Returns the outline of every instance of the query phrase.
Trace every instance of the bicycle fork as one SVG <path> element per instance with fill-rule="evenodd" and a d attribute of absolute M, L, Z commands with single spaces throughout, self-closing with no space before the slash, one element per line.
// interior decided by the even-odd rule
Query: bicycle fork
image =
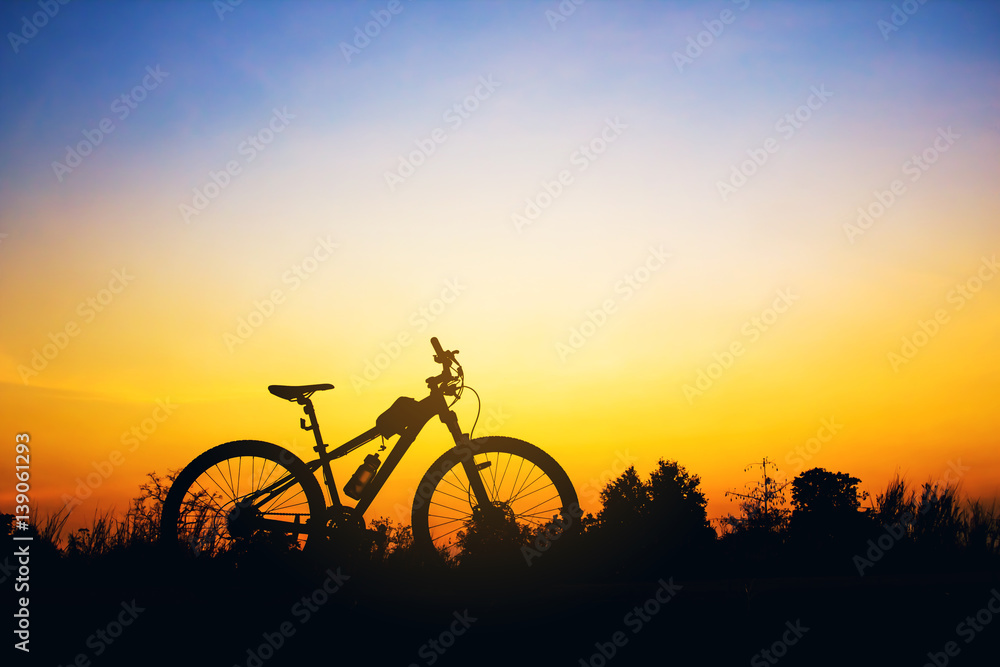
<path fill-rule="evenodd" d="M 477 465 L 474 460 L 474 456 L 469 456 L 462 461 L 465 472 L 478 506 L 486 511 L 492 508 L 492 502 L 480 475 L 479 470 L 489 467 L 489 462 Z M 440 414 L 440 419 L 448 428 L 456 444 L 470 446 L 471 441 L 466 434 L 462 434 L 458 421 L 457 415 L 449 410 Z"/>

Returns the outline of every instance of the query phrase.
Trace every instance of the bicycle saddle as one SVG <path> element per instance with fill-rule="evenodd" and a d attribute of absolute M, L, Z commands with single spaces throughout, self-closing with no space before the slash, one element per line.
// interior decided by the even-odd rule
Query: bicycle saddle
<path fill-rule="evenodd" d="M 271 385 L 268 388 L 269 392 L 278 397 L 291 401 L 300 401 L 306 398 L 314 392 L 333 389 L 334 385 L 327 383 L 322 384 L 304 385 L 299 386 Z"/>

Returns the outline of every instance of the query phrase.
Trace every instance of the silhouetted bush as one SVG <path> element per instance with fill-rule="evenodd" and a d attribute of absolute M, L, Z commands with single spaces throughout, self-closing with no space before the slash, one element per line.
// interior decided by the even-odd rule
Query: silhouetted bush
<path fill-rule="evenodd" d="M 707 502 L 699 487 L 700 477 L 690 474 L 675 461 L 660 459 L 657 468 L 652 472 L 648 481 L 642 481 L 632 466 L 616 479 L 608 483 L 599 496 L 603 506 L 587 529 L 586 551 L 579 556 L 594 561 L 598 569 L 604 569 L 619 576 L 649 576 L 669 568 L 673 571 L 689 569 L 714 542 L 715 534 L 708 521 L 706 513 Z"/>
<path fill-rule="evenodd" d="M 460 533 L 463 558 L 431 569 L 414 547 L 410 527 L 382 517 L 372 521 L 370 531 L 361 526 L 333 533 L 311 559 L 317 569 L 330 562 L 346 564 L 354 571 L 400 582 L 448 573 L 474 577 L 501 573 L 545 578 L 645 579 L 667 575 L 710 577 L 857 574 L 855 557 L 867 558 L 873 543 L 885 546 L 867 571 L 880 574 L 987 570 L 1000 568 L 1000 515 L 995 506 L 962 499 L 958 487 L 923 484 L 917 492 L 898 477 L 890 481 L 869 508 L 862 508 L 858 478 L 817 468 L 803 472 L 791 482 L 793 509 L 787 531 L 773 525 L 767 530 L 743 522 L 717 540 L 708 520 L 699 478 L 674 461 L 661 460 L 645 481 L 632 466 L 602 489 L 600 511 L 574 521 L 568 531 L 542 527 L 533 530 L 507 522 L 494 525 L 470 520 Z M 150 473 L 124 514 L 96 513 L 88 526 L 62 536 L 69 513 L 61 509 L 30 528 L 39 552 L 87 568 L 100 561 L 128 565 L 141 573 L 144 562 L 155 554 L 162 504 L 174 476 Z M 294 544 L 278 540 L 279 544 L 235 541 L 230 549 L 189 553 L 199 563 L 215 563 L 226 570 L 299 566 L 303 562 Z M 4 532 L 13 532 L 12 517 L 3 514 Z M 768 513 L 774 516 L 773 495 L 769 500 Z"/>
<path fill-rule="evenodd" d="M 851 540 L 862 537 L 869 525 L 867 512 L 860 508 L 860 501 L 868 497 L 857 489 L 860 479 L 841 472 L 833 473 L 821 468 L 813 468 L 798 475 L 792 482 L 792 501 L 793 509 L 789 524 L 789 530 L 793 539 L 807 542 L 818 549 L 828 548 L 840 540 Z"/>

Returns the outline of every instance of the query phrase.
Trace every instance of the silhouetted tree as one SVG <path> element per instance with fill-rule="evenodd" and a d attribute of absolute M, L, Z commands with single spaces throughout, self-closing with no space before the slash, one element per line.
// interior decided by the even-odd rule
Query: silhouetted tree
<path fill-rule="evenodd" d="M 651 474 L 649 484 L 649 514 L 657 534 L 665 537 L 669 540 L 679 540 L 690 545 L 714 539 L 715 534 L 710 525 L 707 516 L 707 500 L 699 488 L 700 477 L 689 473 L 675 461 L 666 461 L 660 458 L 658 466 Z"/>
<path fill-rule="evenodd" d="M 837 544 L 848 544 L 856 550 L 856 544 L 864 544 L 863 536 L 869 525 L 867 512 L 860 509 L 860 502 L 869 495 L 859 491 L 857 487 L 861 480 L 841 472 L 832 473 L 821 468 L 813 468 L 798 475 L 792 482 L 792 501 L 793 509 L 789 526 L 790 534 L 800 543 L 816 548 L 828 549 Z"/>
<path fill-rule="evenodd" d="M 633 466 L 629 466 L 616 480 L 610 481 L 600 495 L 603 508 L 597 514 L 598 525 L 610 532 L 624 532 L 645 529 L 650 503 L 650 491 L 647 485 L 642 482 Z"/>
<path fill-rule="evenodd" d="M 630 571 L 636 574 L 661 569 L 664 559 L 672 559 L 676 563 L 693 561 L 693 552 L 711 543 L 716 536 L 707 519 L 706 508 L 707 502 L 699 487 L 700 477 L 690 474 L 675 461 L 660 460 L 648 481 L 641 480 L 633 466 L 607 485 L 600 495 L 603 507 L 597 514 L 595 523 L 588 528 L 592 548 L 599 558 L 616 567 L 626 563 Z"/>
<path fill-rule="evenodd" d="M 798 475 L 792 482 L 792 503 L 794 510 L 793 514 L 833 514 L 847 512 L 857 512 L 860 507 L 860 501 L 868 497 L 866 492 L 859 493 L 857 487 L 861 480 L 842 472 L 832 473 L 820 468 L 813 468 Z"/>
<path fill-rule="evenodd" d="M 761 479 L 752 486 L 748 486 L 744 492 L 728 491 L 724 495 L 739 499 L 740 516 L 728 515 L 721 521 L 736 533 L 741 533 L 757 539 L 773 536 L 778 537 L 786 529 L 790 512 L 785 506 L 785 489 L 788 485 L 788 481 L 779 481 L 768 472 L 769 467 L 777 471 L 775 464 L 764 457 L 760 463 L 754 463 L 745 467 L 744 472 L 756 467 L 761 468 Z"/>

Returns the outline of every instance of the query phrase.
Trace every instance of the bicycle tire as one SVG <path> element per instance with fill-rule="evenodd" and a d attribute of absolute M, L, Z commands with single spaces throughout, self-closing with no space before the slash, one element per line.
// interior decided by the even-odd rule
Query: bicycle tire
<path fill-rule="evenodd" d="M 519 528 L 536 533 L 551 525 L 556 515 L 562 515 L 566 525 L 579 526 L 579 505 L 576 492 L 568 476 L 554 458 L 536 446 L 518 439 L 500 436 L 489 436 L 475 439 L 468 445 L 456 446 L 441 455 L 423 476 L 415 494 L 411 517 L 414 545 L 426 557 L 432 560 L 451 559 L 461 562 L 464 555 L 462 545 L 445 539 L 464 530 L 466 536 L 475 528 L 467 522 L 473 521 L 475 500 L 471 491 L 462 481 L 464 474 L 463 462 L 471 455 L 478 466 L 490 462 L 483 480 L 493 505 L 504 508 L 508 519 L 513 519 Z M 525 462 L 533 467 L 526 472 L 522 469 Z M 543 494 L 528 501 L 528 497 L 536 493 Z M 549 480 L 548 485 L 539 481 L 543 476 Z M 520 534 L 513 539 L 522 540 L 525 534 Z M 549 486 L 554 487 L 551 492 L 545 491 Z M 533 477 L 535 469 L 541 474 Z M 515 462 L 519 468 L 511 470 Z"/>
<path fill-rule="evenodd" d="M 220 444 L 199 455 L 177 475 L 164 501 L 160 525 L 161 544 L 170 549 L 186 548 L 196 555 L 206 552 L 216 554 L 250 540 L 281 542 L 280 534 L 284 533 L 288 547 L 305 550 L 308 545 L 320 541 L 307 534 L 292 530 L 296 522 L 304 524 L 311 519 L 324 516 L 326 508 L 324 496 L 318 481 L 302 460 L 286 449 L 270 443 L 253 440 L 242 440 Z M 287 492 L 250 510 L 277 521 L 288 517 L 289 531 L 258 531 L 250 535 L 234 535 L 229 531 L 234 524 L 230 517 L 238 517 L 236 502 L 248 494 L 280 479 L 286 473 L 294 479 Z M 216 501 L 211 494 L 217 492 L 224 502 Z M 297 535 L 294 545 L 288 535 Z M 217 483 L 217 478 L 225 480 L 225 484 Z M 233 467 L 238 471 L 233 479 Z M 211 500 L 211 504 L 205 502 L 206 497 Z M 268 470 L 268 462 L 274 465 Z"/>

